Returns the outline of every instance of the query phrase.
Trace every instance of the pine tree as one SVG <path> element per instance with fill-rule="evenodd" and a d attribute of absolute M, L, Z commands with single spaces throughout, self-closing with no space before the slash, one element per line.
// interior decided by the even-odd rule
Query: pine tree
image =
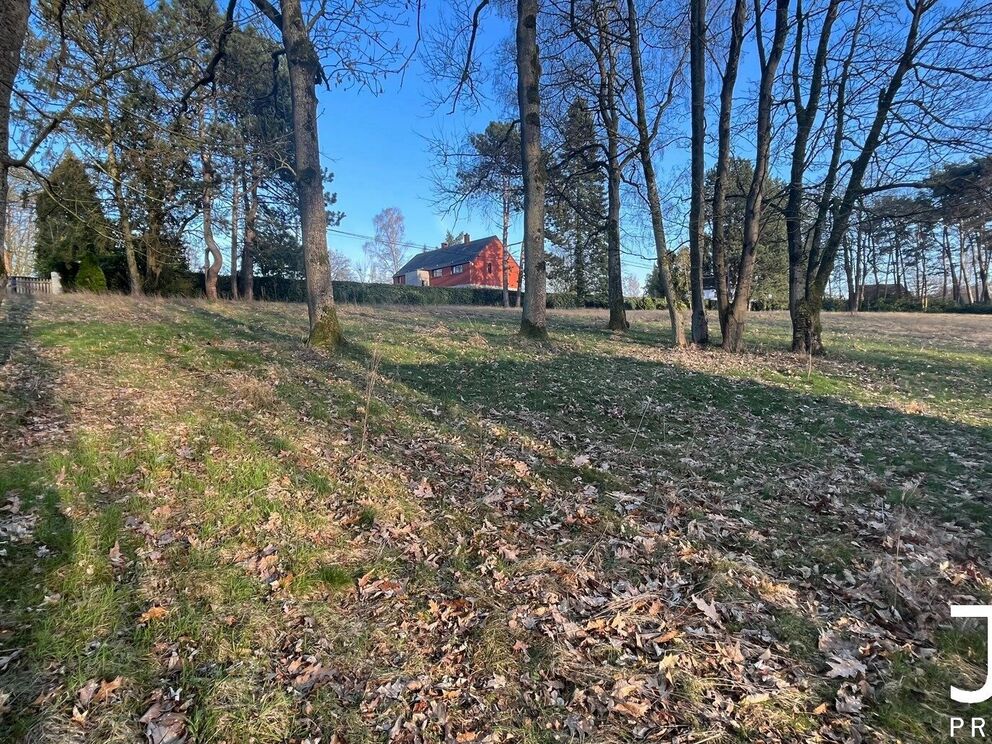
<path fill-rule="evenodd" d="M 757 306 L 765 309 L 788 307 L 788 252 L 782 195 L 786 185 L 776 178 L 769 178 L 767 208 L 763 213 L 750 299 Z M 747 191 L 753 175 L 753 164 L 749 159 L 731 158 L 728 169 L 724 223 L 724 234 L 730 246 L 739 246 L 743 240 L 744 219 Z M 706 173 L 704 203 L 706 224 L 712 221 L 712 198 L 716 172 L 715 168 Z M 708 277 L 713 275 L 712 243 L 707 236 L 707 249 L 704 255 L 704 272 Z M 732 262 L 728 269 L 730 287 L 735 287 L 737 283 L 736 264 Z"/>
<path fill-rule="evenodd" d="M 549 260 L 552 281 L 556 286 L 574 294 L 580 305 L 591 299 L 605 299 L 607 291 L 607 253 L 605 183 L 603 172 L 592 161 L 596 145 L 596 135 L 593 117 L 585 100 L 578 99 L 569 107 L 563 133 L 562 155 L 549 175 L 549 202 L 547 235 L 552 251 Z"/>
<path fill-rule="evenodd" d="M 56 270 L 67 285 L 71 285 L 80 264 L 86 258 L 97 259 L 109 251 L 109 226 L 103 212 L 95 187 L 88 176 L 82 163 L 72 153 L 67 153 L 50 174 L 48 187 L 38 195 L 36 207 L 36 268 L 43 276 Z"/>

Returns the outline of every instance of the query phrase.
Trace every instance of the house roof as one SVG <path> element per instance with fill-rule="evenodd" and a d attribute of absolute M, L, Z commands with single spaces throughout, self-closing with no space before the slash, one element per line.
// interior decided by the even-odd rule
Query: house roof
<path fill-rule="evenodd" d="M 454 243 L 445 248 L 441 248 L 423 252 L 415 256 L 400 268 L 394 276 L 399 276 L 417 270 L 431 270 L 471 262 L 492 240 L 498 240 L 497 236 L 491 236 L 464 243 Z"/>

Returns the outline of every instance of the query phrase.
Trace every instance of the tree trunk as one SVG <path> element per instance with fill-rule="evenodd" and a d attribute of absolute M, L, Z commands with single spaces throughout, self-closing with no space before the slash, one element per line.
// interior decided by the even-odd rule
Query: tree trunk
<path fill-rule="evenodd" d="M 573 266 L 575 274 L 575 290 L 577 305 L 583 308 L 588 292 L 586 274 L 586 246 L 583 240 L 577 239 L 575 245 L 573 253 Z M 579 219 L 577 213 L 572 212 L 568 218 L 572 223 L 572 235 L 579 235 L 578 229 Z"/>
<path fill-rule="evenodd" d="M 525 270 L 525 247 L 522 241 L 519 256 L 519 264 L 520 268 L 518 274 L 518 280 L 515 295 L 513 301 L 513 307 L 522 307 L 523 286 Z"/>
<path fill-rule="evenodd" d="M 831 0 L 820 33 L 812 70 L 802 70 L 803 34 L 807 17 L 803 13 L 801 0 L 796 7 L 796 34 L 791 83 L 796 132 L 793 143 L 788 194 L 785 216 L 789 265 L 789 301 L 790 317 L 800 317 L 799 304 L 804 301 L 807 285 L 809 256 L 804 255 L 807 245 L 802 228 L 804 185 L 807 166 L 807 150 L 810 136 L 819 111 L 823 80 L 827 65 L 831 30 L 839 10 L 840 0 Z M 802 79 L 810 78 L 809 92 L 804 103 L 801 89 Z M 794 325 L 793 349 L 797 350 L 805 344 L 803 337 L 796 337 Z M 819 239 L 819 233 L 809 250 L 814 250 Z"/>
<path fill-rule="evenodd" d="M 609 135 L 608 180 L 607 240 L 607 268 L 609 319 L 607 327 L 611 330 L 626 331 L 629 327 L 625 311 L 622 283 L 620 245 L 620 187 L 621 175 L 619 162 L 617 137 Z"/>
<path fill-rule="evenodd" d="M 706 26 L 705 19 L 706 5 L 705 0 L 690 0 L 690 68 L 691 102 L 691 188 L 689 223 L 691 326 L 692 341 L 697 344 L 707 344 L 709 339 L 704 297 L 703 274 L 703 202 L 705 171 L 705 73 L 706 59 L 705 44 Z"/>
<path fill-rule="evenodd" d="M 235 162 L 232 179 L 231 224 L 230 269 L 230 289 L 231 299 L 236 301 L 239 297 L 238 286 L 238 235 L 240 215 L 240 201 L 239 188 L 242 175 L 242 167 L 239 162 Z"/>
<path fill-rule="evenodd" d="M 10 154 L 9 149 L 10 101 L 20 63 L 21 52 L 27 29 L 30 6 L 30 0 L 4 0 L 0 5 L 0 303 L 5 297 L 7 281 L 6 233 L 7 227 Z"/>
<path fill-rule="evenodd" d="M 980 282 L 981 286 L 981 302 L 986 303 L 990 303 L 989 280 L 989 258 L 990 250 L 984 246 L 980 233 L 976 238 L 976 256 Z"/>
<path fill-rule="evenodd" d="M 212 209 L 214 197 L 214 189 L 218 180 L 213 164 L 209 146 L 206 142 L 206 131 L 203 110 L 201 105 L 200 118 L 200 126 L 201 148 L 200 156 L 203 182 L 203 188 L 201 204 L 202 220 L 202 228 L 206 253 L 204 270 L 205 292 L 207 299 L 212 301 L 218 299 L 217 284 L 219 272 L 223 262 L 223 256 L 217 245 L 212 232 Z"/>
<path fill-rule="evenodd" d="M 726 325 L 729 314 L 729 280 L 727 266 L 727 243 L 725 225 L 727 179 L 729 175 L 733 95 L 737 79 L 747 11 L 747 0 L 736 0 L 731 25 L 731 35 L 726 63 L 721 83 L 720 108 L 718 123 L 718 151 L 714 179 L 712 209 L 712 255 L 714 278 L 716 289 L 719 321 L 722 335 L 726 336 Z"/>
<path fill-rule="evenodd" d="M 955 303 L 960 305 L 962 297 L 954 260 L 950 242 L 949 229 L 945 221 L 942 228 L 943 240 L 943 255 L 950 272 L 951 282 L 951 289 L 952 299 Z"/>
<path fill-rule="evenodd" d="M 537 27 L 539 0 L 517 0 L 516 39 L 517 93 L 521 127 L 521 143 L 524 196 L 524 223 L 523 248 L 526 276 L 526 287 L 520 331 L 523 335 L 543 340 L 547 338 L 546 315 L 546 263 L 544 249 L 546 175 L 541 142 L 540 62 L 537 37 Z"/>
<path fill-rule="evenodd" d="M 6 240 L 8 209 L 9 185 L 9 169 L 5 160 L 0 159 L 0 305 L 5 298 L 7 282 L 11 261 L 6 246 Z M 2 147 L 6 148 L 6 136 Z M 0 125 L 0 129 L 5 128 Z"/>
<path fill-rule="evenodd" d="M 922 236 L 918 236 L 920 250 L 921 272 L 922 272 L 920 296 L 923 310 L 927 310 L 929 302 L 929 290 L 928 285 L 929 279 L 928 272 L 926 248 Z"/>
<path fill-rule="evenodd" d="M 135 297 L 143 294 L 141 277 L 136 260 L 136 252 L 128 212 L 128 206 L 124 193 L 116 153 L 108 101 L 105 99 L 103 108 L 104 126 L 104 135 L 106 140 L 107 162 L 107 174 L 111 180 L 115 204 L 119 213 L 120 227 L 128 271 L 130 294 Z"/>
<path fill-rule="evenodd" d="M 855 259 L 852 253 L 852 248 L 850 240 L 845 240 L 843 246 L 843 263 L 848 293 L 848 312 L 855 312 L 856 291 L 855 270 L 856 272 Z"/>
<path fill-rule="evenodd" d="M 855 282 L 855 294 L 853 300 L 853 312 L 859 312 L 863 300 L 864 286 L 867 275 L 866 246 L 867 238 L 864 234 L 860 222 L 856 230 Z"/>
<path fill-rule="evenodd" d="M 256 237 L 256 225 L 258 206 L 258 180 L 252 177 L 250 184 L 246 181 L 242 186 L 245 193 L 245 230 L 242 245 L 241 276 L 241 299 L 249 301 L 253 301 L 254 254 Z"/>
<path fill-rule="evenodd" d="M 682 320 L 672 291 L 671 270 L 667 248 L 663 211 L 651 154 L 651 137 L 648 123 L 640 48 L 641 44 L 635 0 L 627 0 L 629 41 L 631 58 L 631 71 L 635 90 L 639 154 L 645 181 L 647 196 L 656 251 L 658 272 L 661 288 L 665 295 L 674 342 L 678 349 L 686 346 Z"/>
<path fill-rule="evenodd" d="M 510 308 L 509 293 L 509 250 L 508 245 L 510 218 L 511 198 L 509 179 L 504 177 L 503 181 L 502 206 L 502 241 L 503 245 L 502 258 L 502 299 L 504 308 Z"/>
<path fill-rule="evenodd" d="M 295 181 L 299 204 L 309 320 L 309 345 L 332 349 L 344 341 L 333 298 L 327 239 L 327 218 L 318 138 L 316 85 L 323 77 L 319 57 L 308 35 L 299 0 L 284 0 L 281 4 L 281 29 L 290 81 L 295 157 Z"/>
<path fill-rule="evenodd" d="M 761 59 L 761 77 L 759 87 L 755 161 L 754 171 L 745 206 L 742 249 L 737 272 L 737 280 L 728 321 L 728 335 L 723 341 L 724 351 L 739 352 L 743 347 L 743 331 L 749 303 L 761 222 L 766 178 L 770 153 L 772 130 L 771 112 L 774 82 L 778 65 L 781 59 L 788 29 L 789 0 L 776 0 L 775 27 L 772 46 L 767 59 Z M 761 34 L 760 27 L 755 33 Z"/>
<path fill-rule="evenodd" d="M 794 349 L 820 355 L 823 350 L 820 316 L 825 288 L 833 269 L 834 262 L 842 237 L 848 229 L 851 214 L 862 195 L 862 187 L 864 176 L 882 139 L 884 128 L 890 116 L 894 102 L 906 75 L 914 65 L 918 51 L 917 43 L 923 15 L 934 7 L 935 3 L 918 0 L 910 6 L 913 14 L 901 55 L 892 77 L 878 97 L 873 119 L 857 155 L 851 163 L 849 179 L 843 195 L 834 211 L 827 241 L 811 272 L 812 276 L 808 282 L 803 311 L 797 318 L 801 327 L 794 326 L 794 338 L 797 331 L 806 334 L 806 348 Z"/>
<path fill-rule="evenodd" d="M 973 298 L 965 262 L 966 248 L 965 232 L 959 221 L 958 228 L 958 253 L 959 271 L 962 299 L 965 304 L 973 304 Z"/>

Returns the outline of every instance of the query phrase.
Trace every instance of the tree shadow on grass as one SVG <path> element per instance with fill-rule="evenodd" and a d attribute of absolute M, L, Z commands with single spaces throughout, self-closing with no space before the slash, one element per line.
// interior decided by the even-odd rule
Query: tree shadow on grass
<path fill-rule="evenodd" d="M 77 692 L 89 680 L 108 681 L 122 675 L 127 685 L 113 695 L 124 717 L 91 715 L 83 727 L 91 737 L 102 740 L 137 735 L 136 722 L 147 705 L 146 697 L 158 668 L 147 635 L 134 622 L 148 601 L 140 594 L 140 563 L 133 558 L 145 540 L 138 531 L 125 529 L 125 513 L 138 508 L 137 481 L 148 464 L 132 447 L 115 447 L 120 431 L 106 441 L 77 433 L 75 421 L 57 391 L 62 372 L 39 354 L 29 326 L 36 304 L 21 299 L 3 304 L 7 314 L 0 322 L 0 343 L 4 360 L 0 409 L 8 426 L 0 428 L 0 617 L 0 658 L 16 650 L 16 656 L 0 672 L 0 689 L 10 692 L 7 715 L 0 716 L 0 741 L 62 741 L 77 737 L 80 726 L 67 715 L 76 704 L 85 720 L 91 711 L 89 702 L 77 701 Z M 118 549 L 117 564 L 111 554 Z"/>
<path fill-rule="evenodd" d="M 239 426 L 254 416 L 279 415 L 282 432 L 307 430 L 313 440 L 339 438 L 343 427 L 357 431 L 374 351 L 363 333 L 339 355 L 311 352 L 290 334 L 234 320 L 210 308 L 196 306 L 191 336 L 212 330 L 228 348 L 241 340 L 272 343 L 279 354 L 280 378 L 290 378 L 297 388 L 277 389 L 278 412 L 254 403 L 241 409 L 228 459 L 218 452 L 219 473 L 200 475 L 199 487 L 224 485 L 231 479 L 227 465 L 251 448 L 265 454 L 264 479 L 282 474 L 297 482 L 309 481 L 318 498 L 300 504 L 294 494 L 280 507 L 288 510 L 357 510 L 377 497 L 354 471 L 390 479 L 394 490 L 378 495 L 382 503 L 397 493 L 436 521 L 436 570 L 392 548 L 392 570 L 405 576 L 412 599 L 405 620 L 427 610 L 426 601 L 478 590 L 461 584 L 457 575 L 472 576 L 482 552 L 493 547 L 495 536 L 470 531 L 496 512 L 483 501 L 502 481 L 538 503 L 547 492 L 561 520 L 586 483 L 599 486 L 603 520 L 585 530 L 580 523 L 550 533 L 575 542 L 566 549 L 544 542 L 539 510 L 510 514 L 499 525 L 521 542 L 520 520 L 529 520 L 538 541 L 532 548 L 566 566 L 575 547 L 592 553 L 610 529 L 624 541 L 615 492 L 647 493 L 644 509 L 683 511 L 672 524 L 681 540 L 714 557 L 691 590 L 705 590 L 707 580 L 756 566 L 769 575 L 797 580 L 809 550 L 824 546 L 823 570 L 839 574 L 856 560 L 843 510 L 819 502 L 821 494 L 851 503 L 891 487 L 893 499 L 903 498 L 902 484 L 924 473 L 928 478 L 925 496 L 952 499 L 989 478 L 946 453 L 970 459 L 983 442 L 974 428 L 755 383 L 691 371 L 678 366 L 594 352 L 534 350 L 534 358 L 463 358 L 443 353 L 431 363 L 389 363 L 373 393 L 372 435 L 380 438 L 361 467 L 338 461 L 345 494 L 323 455 L 300 464 L 278 457 L 285 443 L 264 427 Z M 187 670 L 181 686 L 194 691 L 205 718 L 213 717 L 220 736 L 223 699 L 206 694 L 215 680 L 239 674 L 206 648 L 196 668 Z M 819 609 L 795 608 L 788 614 L 776 603 L 775 635 L 814 650 Z M 617 555 L 612 546 L 593 569 L 612 583 L 602 589 L 608 599 L 623 597 L 624 578 L 637 582 L 641 567 Z M 254 537 L 240 534 L 249 506 L 244 487 L 234 484 L 224 495 L 236 545 L 252 546 Z M 358 679 L 392 678 L 408 671 L 388 653 L 376 652 L 375 665 L 353 662 Z M 274 693 L 279 684 L 246 678 L 243 716 L 248 726 L 261 723 L 247 703 Z M 132 663 L 156 665 L 142 638 L 124 630 L 110 642 L 131 646 Z M 556 485 L 555 489 L 528 489 L 512 461 L 522 459 Z M 931 490 L 929 455 L 944 452 L 949 468 L 942 491 Z M 714 535 L 691 530 L 713 528 L 707 516 L 731 514 L 734 501 L 741 505 L 733 529 Z M 503 436 L 487 425 L 494 420 L 520 436 L 509 446 L 500 439 L 483 460 L 480 445 Z M 436 479 L 439 499 L 410 495 L 420 476 Z M 202 380 L 221 388 L 231 380 L 223 366 L 209 365 Z M 729 608 L 754 596 L 741 597 L 723 576 L 723 594 L 715 598 Z M 382 603 L 350 601 L 340 613 L 383 612 Z M 373 514 L 370 526 L 349 526 L 388 537 L 390 527 L 407 527 L 409 520 L 378 526 Z M 228 421 L 229 411 L 204 406 L 197 414 L 206 422 Z M 286 538 L 286 552 L 307 546 L 310 527 Z M 75 690 L 70 684 L 53 706 L 66 719 Z M 219 443 L 213 428 L 205 427 L 196 458 Z M 561 718 L 561 710 L 526 709 L 540 722 Z M 471 538 L 465 550 L 452 550 L 451 527 Z M 87 675 L 100 671 L 86 658 L 73 658 L 70 665 Z M 308 405 L 329 400 L 326 416 L 304 417 Z M 652 575 L 663 576 L 668 567 L 665 555 L 654 554 Z M 680 614 L 695 612 L 685 594 L 671 599 Z M 172 364 L 168 340 L 150 352 L 163 355 L 162 369 Z M 165 555 L 166 564 L 181 576 L 183 556 Z M 363 627 L 389 628 L 380 615 L 368 615 Z M 506 570 L 532 570 L 537 581 L 549 564 L 530 569 L 510 563 Z M 192 495 L 183 480 L 173 506 Z M 264 520 L 270 505 L 256 506 L 250 518 Z M 772 536 L 761 545 L 746 534 L 757 530 Z M 600 661 L 604 674 L 621 673 L 608 659 Z M 467 664 L 473 673 L 487 669 L 472 656 Z M 633 520 L 660 521 L 657 513 L 641 513 Z M 278 602 L 272 602 L 272 622 L 278 626 Z M 358 698 L 334 703 L 358 709 Z M 494 477 L 479 487 L 475 473 Z M 466 642 L 474 651 L 482 644 L 471 635 Z M 203 571 L 203 581 L 218 581 L 218 575 Z M 54 483 L 57 467 L 41 474 Z M 514 605 L 520 598 L 504 595 L 499 600 Z M 498 613 L 487 628 L 506 623 Z M 135 683 L 143 693 L 151 683 L 138 679 Z M 286 721 L 304 715 L 292 707 Z M 343 635 L 336 642 L 349 644 L 356 637 Z M 589 457 L 589 464 L 574 461 L 577 454 Z M 67 459 L 80 458 L 78 443 Z M 445 638 L 423 637 L 428 646 Z M 872 483 L 855 480 L 867 471 Z M 60 611 L 46 606 L 40 617 Z M 730 644 L 741 630 L 729 629 Z M 331 661 L 347 666 L 340 653 Z"/>
<path fill-rule="evenodd" d="M 992 539 L 992 463 L 986 455 L 992 448 L 992 430 L 928 416 L 904 413 L 893 408 L 864 406 L 823 395 L 807 395 L 755 381 L 694 372 L 666 363 L 570 351 L 539 362 L 492 360 L 482 363 L 408 364 L 397 367 L 397 379 L 428 397 L 517 422 L 539 438 L 563 431 L 575 435 L 578 448 L 585 442 L 610 442 L 615 457 L 647 462 L 660 469 L 683 470 L 681 459 L 691 454 L 693 473 L 743 493 L 788 494 L 788 479 L 816 476 L 825 488 L 840 485 L 854 498 L 884 491 L 892 500 L 906 500 L 940 518 L 978 527 Z M 851 483 L 839 477 L 861 471 L 873 477 L 869 482 Z M 837 483 L 831 483 L 831 469 L 841 467 Z"/>
<path fill-rule="evenodd" d="M 53 446 L 61 442 L 64 423 L 53 399 L 54 370 L 40 358 L 26 338 L 26 330 L 36 303 L 32 297 L 11 296 L 0 309 L 0 475 L 0 615 L 0 656 L 9 660 L 0 670 L 0 688 L 12 694 L 6 704 L 15 714 L 0 717 L 0 739 L 14 742 L 26 736 L 36 718 L 28 712 L 32 700 L 39 694 L 50 672 L 34 652 L 43 615 L 31 612 L 44 606 L 46 577 L 61 570 L 72 561 L 72 545 L 75 538 L 73 522 L 63 513 L 53 474 L 47 471 L 45 460 Z"/>

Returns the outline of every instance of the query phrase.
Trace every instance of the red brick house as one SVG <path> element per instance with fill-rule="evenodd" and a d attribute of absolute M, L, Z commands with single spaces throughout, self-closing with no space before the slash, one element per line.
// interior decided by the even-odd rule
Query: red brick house
<path fill-rule="evenodd" d="M 443 243 L 441 248 L 420 253 L 407 262 L 393 277 L 393 283 L 399 285 L 502 288 L 502 265 L 505 248 L 496 236 L 473 240 L 466 234 L 462 242 L 450 244 Z M 509 253 L 508 287 L 513 291 L 519 286 L 520 270 L 517 262 Z"/>

